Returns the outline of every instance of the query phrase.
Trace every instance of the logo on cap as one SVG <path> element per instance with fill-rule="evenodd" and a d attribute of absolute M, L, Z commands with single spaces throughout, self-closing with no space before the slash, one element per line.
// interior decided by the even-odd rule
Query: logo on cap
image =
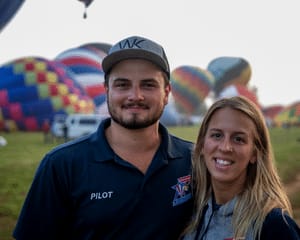
<path fill-rule="evenodd" d="M 140 40 L 136 38 L 132 39 L 126 39 L 126 40 L 119 43 L 119 47 L 120 49 L 135 48 L 141 48 L 139 49 L 143 48 L 138 44 L 140 44 L 145 41 L 144 39 L 140 39 Z"/>
<path fill-rule="evenodd" d="M 113 66 L 123 60 L 132 59 L 142 59 L 150 61 L 160 67 L 163 71 L 167 73 L 168 78 L 170 77 L 170 73 L 169 64 L 163 48 L 163 47 L 156 43 L 148 39 L 142 37 L 136 36 L 131 37 L 127 38 L 120 41 L 113 46 L 111 48 L 108 54 L 102 61 L 102 68 L 106 75 L 110 71 Z"/>

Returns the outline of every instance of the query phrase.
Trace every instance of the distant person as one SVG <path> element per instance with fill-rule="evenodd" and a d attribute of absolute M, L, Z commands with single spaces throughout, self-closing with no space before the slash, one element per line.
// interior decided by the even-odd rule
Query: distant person
<path fill-rule="evenodd" d="M 65 142 L 67 142 L 69 138 L 68 137 L 68 126 L 65 121 L 62 126 L 63 135 L 64 141 Z"/>
<path fill-rule="evenodd" d="M 151 40 L 136 35 L 122 40 L 112 47 L 109 53 L 103 60 L 102 64 L 105 75 L 105 85 L 108 107 L 111 118 L 103 120 L 95 133 L 60 146 L 46 154 L 38 169 L 26 199 L 13 235 L 17 240 L 28 239 L 50 240 L 67 239 L 120 239 L 155 240 L 177 239 L 191 216 L 193 203 L 190 186 L 191 160 L 192 143 L 178 138 L 169 134 L 167 130 L 159 121 L 170 94 L 170 68 L 163 48 Z"/>
<path fill-rule="evenodd" d="M 286 239 L 293 240 L 300 239 L 300 231 L 292 217 L 291 205 L 285 192 L 274 164 L 273 152 L 267 127 L 260 111 L 252 102 L 241 96 L 218 100 L 212 105 L 205 116 L 201 125 L 193 156 L 193 181 L 195 185 L 195 200 L 196 204 L 194 215 L 190 224 L 186 230 L 184 239 L 210 240 L 239 239 L 252 240 L 256 239 L 267 240 L 281 240 Z"/>
<path fill-rule="evenodd" d="M 50 129 L 51 127 L 48 119 L 44 120 L 44 121 L 42 125 L 42 130 L 44 137 L 44 143 L 49 143 L 51 140 L 51 134 Z"/>

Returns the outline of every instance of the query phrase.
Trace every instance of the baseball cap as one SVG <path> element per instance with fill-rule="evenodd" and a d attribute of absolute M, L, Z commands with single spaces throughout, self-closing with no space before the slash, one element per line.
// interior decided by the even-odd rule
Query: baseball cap
<path fill-rule="evenodd" d="M 159 67 L 167 74 L 168 78 L 170 78 L 170 70 L 168 61 L 164 50 L 162 46 L 155 42 L 143 37 L 137 36 L 132 36 L 122 40 L 111 47 L 109 51 L 107 56 L 102 60 L 102 67 L 105 74 L 109 73 L 109 72 L 114 65 L 123 60 L 130 59 L 142 59 L 150 61 L 155 64 Z"/>

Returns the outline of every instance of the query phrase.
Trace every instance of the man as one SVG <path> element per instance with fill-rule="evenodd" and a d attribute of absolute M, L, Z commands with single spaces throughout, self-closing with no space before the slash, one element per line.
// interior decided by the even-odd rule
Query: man
<path fill-rule="evenodd" d="M 167 129 L 159 123 L 159 119 L 168 100 L 170 89 L 170 71 L 168 61 L 163 48 L 158 44 L 148 39 L 136 36 L 125 39 L 113 46 L 108 54 L 103 60 L 102 64 L 105 75 L 105 86 L 107 94 L 107 103 L 111 118 L 102 121 L 97 132 L 91 135 L 68 143 L 58 147 L 47 154 L 40 164 L 21 213 L 14 234 L 15 239 L 73 239 L 176 239 L 186 224 L 191 215 L 192 207 L 190 184 L 190 164 L 192 144 L 168 134 Z"/>

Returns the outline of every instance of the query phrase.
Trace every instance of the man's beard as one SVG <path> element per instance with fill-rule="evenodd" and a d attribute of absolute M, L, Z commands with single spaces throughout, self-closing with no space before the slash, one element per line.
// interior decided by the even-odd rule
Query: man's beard
<path fill-rule="evenodd" d="M 131 119 L 127 120 L 124 120 L 121 115 L 116 114 L 112 109 L 112 108 L 109 103 L 109 101 L 107 98 L 108 110 L 109 112 L 111 117 L 114 121 L 120 125 L 125 128 L 134 130 L 137 129 L 141 129 L 146 128 L 156 123 L 160 118 L 163 112 L 163 108 L 161 109 L 157 112 L 151 117 L 147 119 L 141 120 L 138 119 L 138 114 L 132 114 L 132 115 Z"/>

